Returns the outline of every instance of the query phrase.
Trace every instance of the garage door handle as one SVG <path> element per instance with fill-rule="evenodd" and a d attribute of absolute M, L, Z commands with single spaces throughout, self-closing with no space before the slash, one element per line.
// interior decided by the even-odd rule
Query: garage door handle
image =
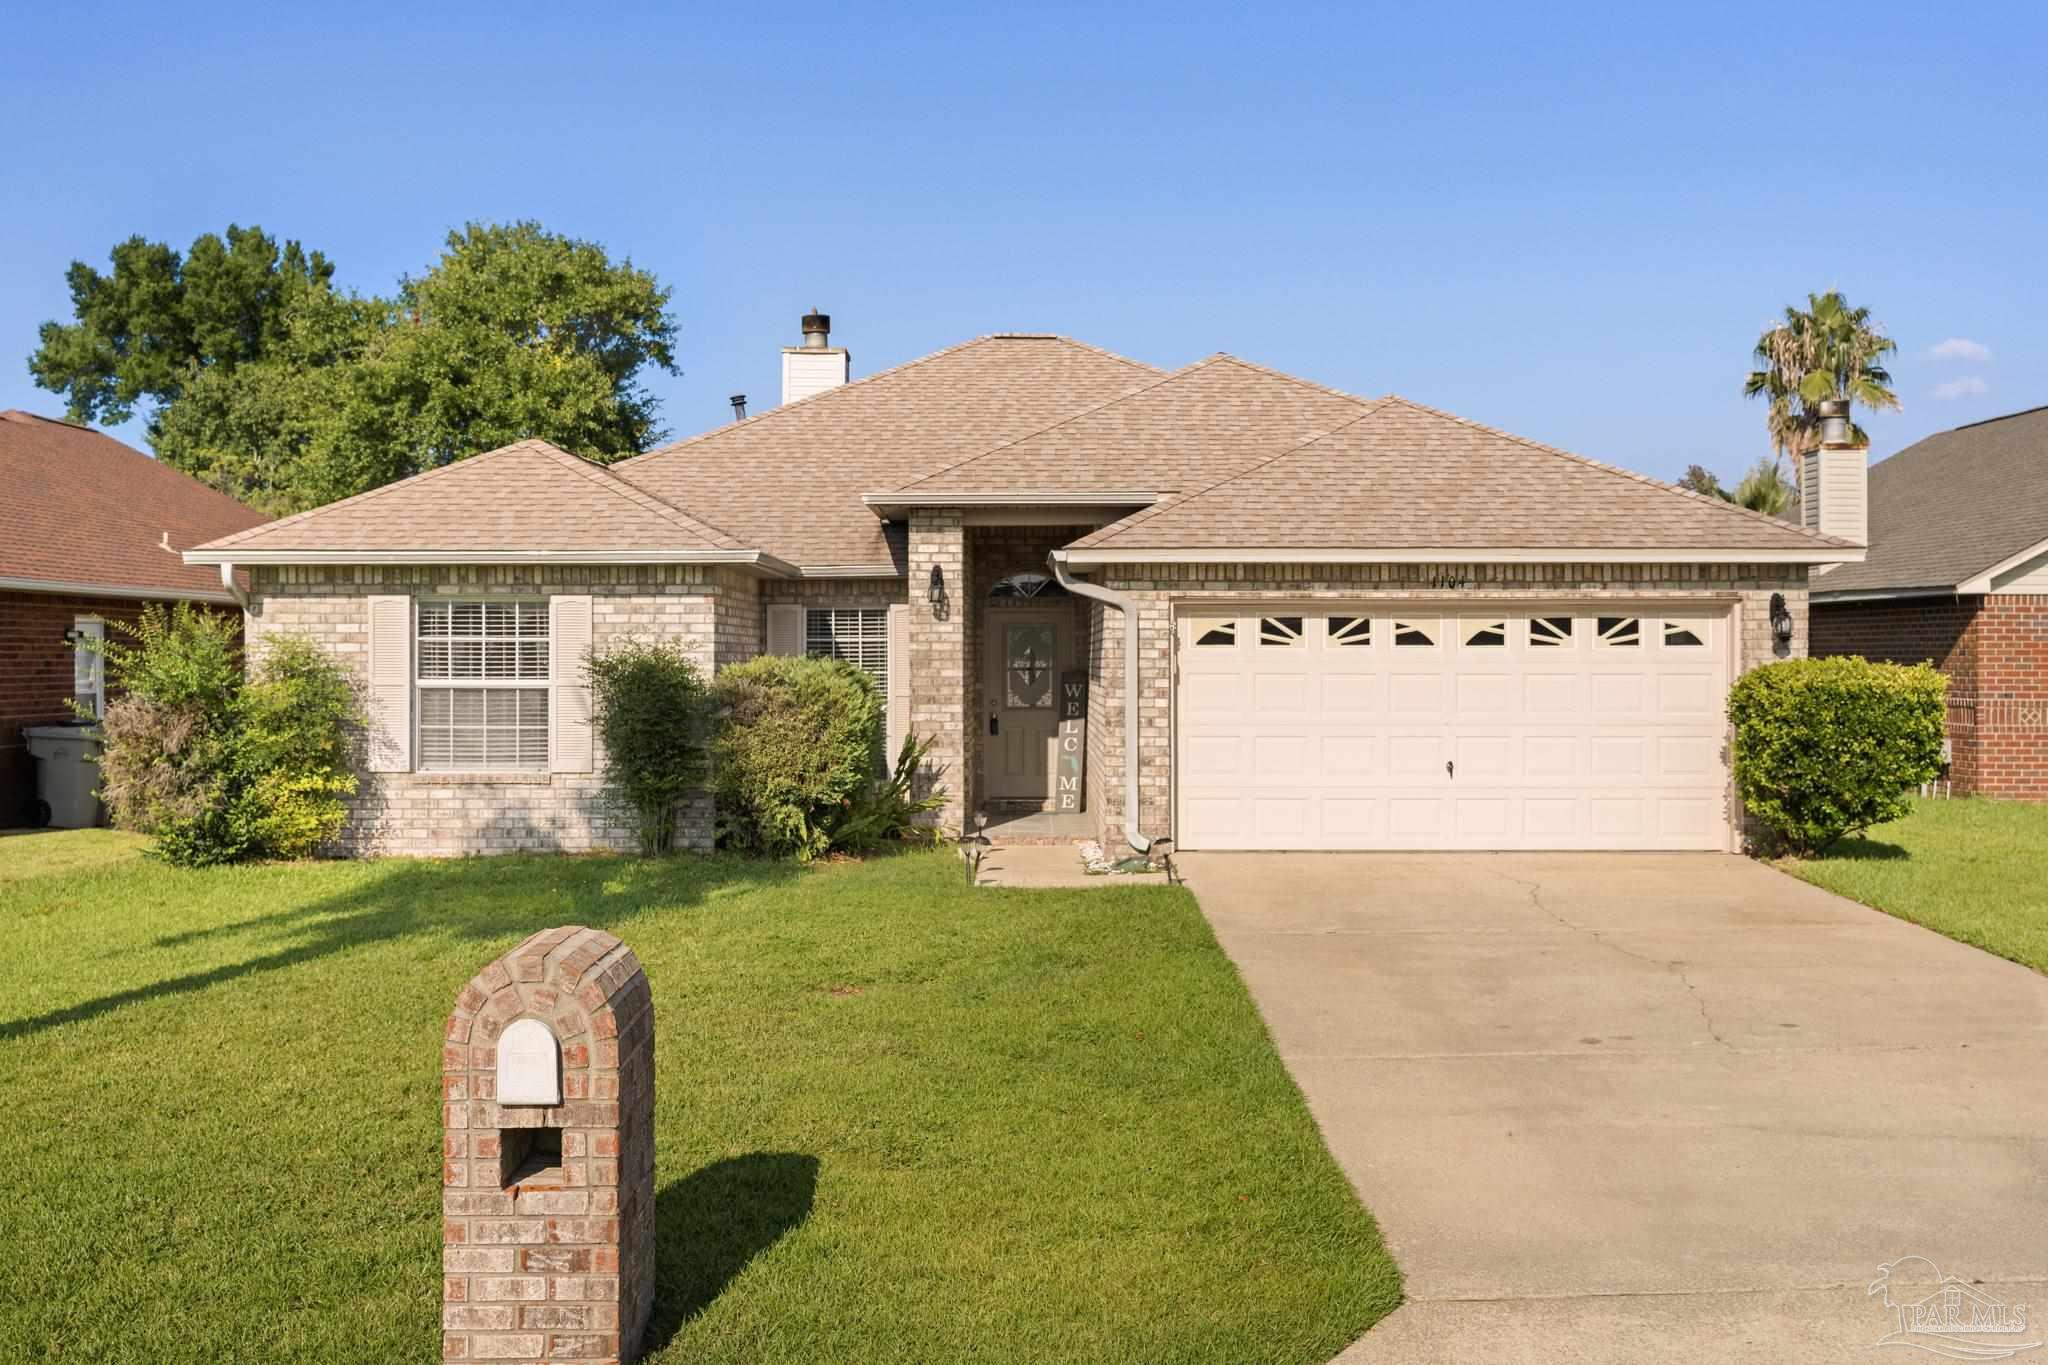
<path fill-rule="evenodd" d="M 999 724 L 998 717 L 992 714 L 989 718 L 989 734 L 993 736 L 999 734 Z"/>
<path fill-rule="evenodd" d="M 1454 779 L 1454 760 L 1447 760 L 1446 765 L 1447 776 Z"/>

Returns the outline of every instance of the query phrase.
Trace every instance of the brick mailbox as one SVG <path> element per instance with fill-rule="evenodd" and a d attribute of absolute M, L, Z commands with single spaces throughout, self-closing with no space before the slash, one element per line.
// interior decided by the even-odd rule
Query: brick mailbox
<path fill-rule="evenodd" d="M 654 1285 L 653 1016 L 647 978 L 630 947 L 603 931 L 573 925 L 539 932 L 484 969 L 462 989 L 447 1023 L 443 1056 L 444 1174 L 443 1358 L 450 1361 L 605 1362 L 634 1360 L 649 1316 Z"/>

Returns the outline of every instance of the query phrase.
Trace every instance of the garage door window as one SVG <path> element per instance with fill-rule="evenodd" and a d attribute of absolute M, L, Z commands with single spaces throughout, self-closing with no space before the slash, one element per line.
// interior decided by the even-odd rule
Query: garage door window
<path fill-rule="evenodd" d="M 1372 620 L 1368 617 L 1347 617 L 1334 616 L 1326 618 L 1326 639 L 1331 646 L 1340 648 L 1359 647 L 1369 647 L 1372 642 Z"/>
<path fill-rule="evenodd" d="M 1600 644 L 1609 647 L 1637 647 L 1640 643 L 1640 619 L 1633 617 L 1604 616 L 1596 618 L 1597 637 Z"/>
<path fill-rule="evenodd" d="M 1435 645 L 1436 624 L 1396 619 L 1392 622 L 1394 647 L 1399 648 L 1429 648 Z"/>
<path fill-rule="evenodd" d="M 1573 639 L 1573 618 L 1564 616 L 1531 618 L 1528 623 L 1528 642 L 1533 647 L 1569 647 Z"/>
<path fill-rule="evenodd" d="M 1200 630 L 1195 642 L 1197 647 L 1210 648 L 1235 646 L 1236 640 L 1236 624 L 1233 620 L 1216 623 Z"/>
<path fill-rule="evenodd" d="M 1260 646 L 1291 647 L 1302 644 L 1303 628 L 1303 618 L 1299 616 L 1281 616 L 1277 617 L 1261 617 L 1260 622 Z"/>
<path fill-rule="evenodd" d="M 1507 640 L 1507 624 L 1505 620 L 1489 621 L 1469 621 L 1464 624 L 1464 645 L 1473 648 L 1505 648 Z"/>
<path fill-rule="evenodd" d="M 1666 620 L 1663 624 L 1663 642 L 1666 648 L 1700 648 L 1705 646 L 1706 625 L 1703 621 L 1681 620 Z"/>

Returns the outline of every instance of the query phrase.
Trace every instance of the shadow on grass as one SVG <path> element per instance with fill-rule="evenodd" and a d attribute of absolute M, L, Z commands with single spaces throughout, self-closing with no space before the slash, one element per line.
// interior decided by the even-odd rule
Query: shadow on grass
<path fill-rule="evenodd" d="M 1842 840 L 1822 856 L 1820 861 L 1887 861 L 1910 860 L 1912 855 L 1900 845 L 1858 837 Z"/>
<path fill-rule="evenodd" d="M 679 1328 L 708 1308 L 746 1265 L 807 1219 L 814 1200 L 819 1162 L 815 1156 L 797 1153 L 757 1152 L 713 1162 L 661 1189 L 656 1200 L 656 1287 L 644 1348 L 653 1353 L 665 1347 Z"/>
<path fill-rule="evenodd" d="M 92 1018 L 129 1004 L 203 990 L 228 981 L 296 966 L 332 954 L 421 934 L 472 939 L 503 951 L 534 931 L 574 922 L 625 934 L 619 927 L 648 912 L 688 913 L 715 896 L 775 886 L 803 875 L 796 865 L 719 856 L 646 860 L 624 857 L 518 855 L 433 862 L 417 861 L 366 864 L 371 879 L 348 890 L 252 917 L 157 940 L 157 948 L 174 948 L 234 935 L 270 936 L 284 941 L 275 951 L 111 993 L 47 1012 L 0 1023 L 0 1042 Z M 201 889 L 207 871 L 187 873 Z M 492 955 L 479 951 L 478 966 Z"/>

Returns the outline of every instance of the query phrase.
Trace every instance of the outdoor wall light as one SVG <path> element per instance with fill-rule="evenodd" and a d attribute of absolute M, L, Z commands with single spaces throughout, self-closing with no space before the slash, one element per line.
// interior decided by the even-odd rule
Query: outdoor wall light
<path fill-rule="evenodd" d="M 1790 644 L 1793 638 L 1794 630 L 1793 619 L 1782 593 L 1772 593 L 1769 606 L 1770 618 L 1774 637 L 1780 644 Z"/>
<path fill-rule="evenodd" d="M 934 561 L 930 571 L 928 597 L 935 612 L 943 611 L 946 601 L 945 583 L 941 566 Z"/>

